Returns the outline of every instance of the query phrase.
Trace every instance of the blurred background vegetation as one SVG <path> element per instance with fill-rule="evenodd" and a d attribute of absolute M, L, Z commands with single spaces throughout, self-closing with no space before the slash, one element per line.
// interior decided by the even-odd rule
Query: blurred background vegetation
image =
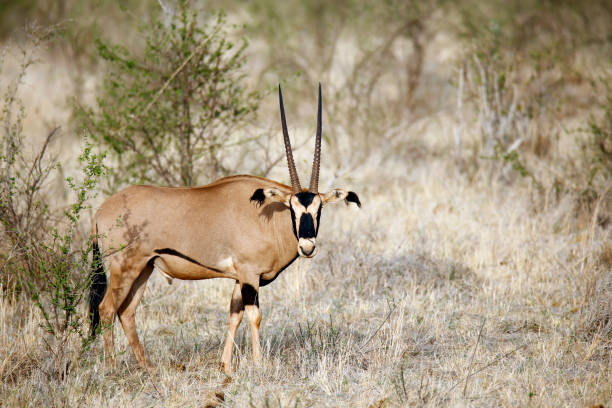
<path fill-rule="evenodd" d="M 527 172 L 545 188 L 555 184 L 555 189 L 589 189 L 603 177 L 608 181 L 610 169 L 603 169 L 610 151 L 605 118 L 609 109 L 612 4 L 604 0 L 584 2 L 571 0 L 553 1 L 528 0 L 516 2 L 466 0 L 450 2 L 340 0 L 286 1 L 253 0 L 249 1 L 191 1 L 187 7 L 198 12 L 202 29 L 222 10 L 226 13 L 220 38 L 241 46 L 237 85 L 254 97 L 268 95 L 277 82 L 285 82 L 294 102 L 287 109 L 301 116 L 312 106 L 312 90 L 319 81 L 324 84 L 327 150 L 338 168 L 356 168 L 383 139 L 390 155 L 399 149 L 422 150 L 419 139 L 396 146 L 411 124 L 452 114 L 454 146 L 463 171 L 472 172 L 481 167 L 486 156 L 508 168 L 520 168 L 523 175 Z M 51 57 L 70 66 L 73 104 L 96 110 L 109 93 L 108 82 L 117 61 L 102 45 L 116 46 L 152 73 L 152 65 L 165 63 L 170 75 L 204 38 L 195 38 L 173 57 L 154 49 L 164 61 L 153 61 L 150 41 L 160 36 L 159 28 L 174 21 L 181 12 L 181 2 L 129 0 L 125 2 L 60 0 L 49 2 L 30 0 L 7 0 L 0 7 L 0 36 L 4 42 L 27 42 L 26 26 L 55 27 L 62 33 L 50 46 Z M 169 171 L 183 175 L 159 177 L 161 183 L 197 184 L 238 170 L 266 174 L 277 157 L 264 158 L 265 164 L 245 166 L 245 151 L 214 149 L 204 160 L 212 167 L 199 176 L 187 175 L 185 166 Z M 571 134 L 583 142 L 581 163 L 559 151 L 559 132 Z M 251 155 L 254 149 L 269 150 L 261 137 L 271 129 L 255 129 L 273 121 L 264 119 L 242 135 L 241 140 L 255 140 L 246 150 Z M 573 177 L 555 176 L 531 162 L 544 159 L 564 175 L 569 171 Z M 252 114 L 256 105 L 274 109 L 274 98 L 269 98 L 254 106 L 256 99 L 244 101 Z M 158 81 L 149 81 L 143 91 L 153 93 L 164 84 L 160 66 Z M 142 173 L 130 181 L 152 181 Z M 112 97 L 131 98 L 126 89 Z M 136 111 L 148 106 L 143 95 L 143 106 L 130 108 Z M 576 135 L 581 129 L 593 137 Z M 233 117 L 223 123 L 235 123 Z"/>
<path fill-rule="evenodd" d="M 75 217 L 61 218 L 67 202 L 79 215 L 94 188 L 110 193 L 132 183 L 197 186 L 228 174 L 247 173 L 287 180 L 279 128 L 275 87 L 281 82 L 286 92 L 286 107 L 301 174 L 308 172 L 315 121 L 316 84 L 323 83 L 324 135 L 322 186 L 340 180 L 361 183 L 365 195 L 378 178 L 359 176 L 394 165 L 410 170 L 410 163 L 445 157 L 447 174 L 477 183 L 498 182 L 531 195 L 534 212 L 546 211 L 561 200 L 568 200 L 575 229 L 585 228 L 594 216 L 599 226 L 609 225 L 612 214 L 612 2 L 603 0 L 446 1 L 294 0 L 206 1 L 3 0 L 0 4 L 0 46 L 2 50 L 2 164 L 0 276 L 5 296 L 24 292 L 37 299 L 47 294 L 49 303 L 65 314 L 76 311 L 74 291 L 83 291 L 86 262 L 66 262 L 67 253 L 86 260 L 88 231 Z M 38 63 L 61 79 L 59 88 L 45 87 L 46 76 L 30 79 L 29 72 Z M 50 258 L 76 269 L 76 275 L 59 276 L 49 266 Z M 104 153 L 109 174 L 97 185 Z M 84 188 L 63 180 L 77 171 Z M 46 100 L 52 107 L 27 109 Z M 50 244 L 69 234 L 65 245 Z M 80 155 L 88 166 L 72 165 Z M 83 154 L 81 139 L 92 141 Z M 59 280 L 51 289 L 49 273 Z M 44 258 L 31 258 L 44 247 Z"/>

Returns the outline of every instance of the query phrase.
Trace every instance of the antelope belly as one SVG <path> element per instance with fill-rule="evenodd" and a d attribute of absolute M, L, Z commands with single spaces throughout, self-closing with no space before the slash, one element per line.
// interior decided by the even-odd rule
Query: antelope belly
<path fill-rule="evenodd" d="M 168 278 L 187 280 L 197 280 L 223 277 L 228 278 L 235 278 L 235 274 L 211 269 L 199 264 L 192 262 L 181 257 L 167 254 L 163 254 L 158 256 L 154 262 L 155 268 Z"/>

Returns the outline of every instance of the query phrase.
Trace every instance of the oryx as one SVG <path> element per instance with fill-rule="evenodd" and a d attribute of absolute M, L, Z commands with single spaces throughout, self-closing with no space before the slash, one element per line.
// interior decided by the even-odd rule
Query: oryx
<path fill-rule="evenodd" d="M 316 241 L 322 205 L 343 200 L 361 205 L 357 194 L 341 189 L 335 189 L 327 193 L 318 193 L 321 141 L 321 87 L 319 83 L 318 110 L 315 149 L 310 185 L 308 189 L 301 188 L 294 162 L 286 122 L 280 85 L 279 92 L 281 122 L 291 183 L 291 187 L 268 179 L 246 175 L 227 177 L 204 186 L 190 188 L 178 187 L 131 186 L 109 197 L 98 210 L 93 220 L 94 252 L 90 306 L 93 337 L 100 322 L 109 329 L 104 331 L 104 349 L 109 362 L 114 364 L 114 343 L 112 325 L 117 314 L 136 359 L 141 366 L 150 366 L 138 337 L 135 325 L 135 311 L 143 294 L 146 282 L 153 271 L 157 270 L 168 278 L 192 280 L 214 278 L 227 278 L 236 280 L 230 304 L 229 326 L 221 361 L 223 370 L 230 373 L 234 338 L 245 311 L 250 326 L 253 359 L 262 357 L 258 331 L 261 318 L 258 299 L 258 288 L 269 283 L 299 256 L 312 257 L 316 254 Z M 110 281 L 108 290 L 100 253 L 106 253 L 105 262 L 110 268 Z"/>

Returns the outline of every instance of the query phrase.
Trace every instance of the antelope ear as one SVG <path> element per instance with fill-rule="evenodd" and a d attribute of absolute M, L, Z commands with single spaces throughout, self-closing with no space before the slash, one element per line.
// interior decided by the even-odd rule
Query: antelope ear
<path fill-rule="evenodd" d="M 290 193 L 285 193 L 280 190 L 276 188 L 268 188 L 264 189 L 257 189 L 253 194 L 250 199 L 250 200 L 254 202 L 259 206 L 263 205 L 266 199 L 270 199 L 272 201 L 279 202 L 287 206 L 289 206 Z"/>
<path fill-rule="evenodd" d="M 358 197 L 355 193 L 351 191 L 347 191 L 343 189 L 335 189 L 327 193 L 321 194 L 321 198 L 324 204 L 333 203 L 341 200 L 345 200 L 346 204 L 350 202 L 356 203 L 358 207 L 362 207 L 360 201 Z"/>

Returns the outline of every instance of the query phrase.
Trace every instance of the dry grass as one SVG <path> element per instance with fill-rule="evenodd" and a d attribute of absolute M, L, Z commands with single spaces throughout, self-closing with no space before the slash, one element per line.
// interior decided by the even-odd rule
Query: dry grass
<path fill-rule="evenodd" d="M 611 320 L 610 231 L 596 226 L 578 232 L 564 226 L 568 203 L 562 202 L 545 214 L 533 212 L 526 183 L 513 189 L 479 180 L 470 182 L 449 173 L 446 159 L 434 159 L 407 166 L 395 161 L 358 177 L 354 186 L 365 202 L 363 209 L 330 208 L 325 211 L 320 239 L 322 251 L 313 262 L 300 260 L 271 285 L 261 290 L 264 361 L 258 366 L 250 360 L 248 331 L 242 326 L 237 342 L 237 371 L 228 385 L 217 369 L 232 286 L 230 281 L 176 282 L 169 287 L 163 278 L 153 276 L 137 318 L 141 337 L 158 370 L 150 375 L 138 369 L 122 332 L 118 329 L 119 369 L 107 373 L 102 365 L 101 343 L 97 343 L 80 367 L 74 367 L 64 383 L 44 376 L 45 359 L 35 309 L 3 300 L 0 311 L 1 398 L 7 406 L 23 405 L 164 406 L 201 406 L 217 392 L 223 392 L 225 406 L 395 406 L 399 405 L 540 406 L 585 406 L 610 403 L 612 387 Z"/>

